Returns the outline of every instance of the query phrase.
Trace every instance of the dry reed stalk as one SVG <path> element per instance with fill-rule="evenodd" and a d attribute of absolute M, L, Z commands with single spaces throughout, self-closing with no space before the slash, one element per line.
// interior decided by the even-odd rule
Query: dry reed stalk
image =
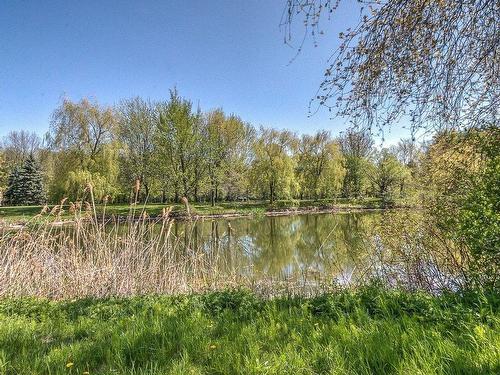
<path fill-rule="evenodd" d="M 0 233 L 0 296 L 34 296 L 58 299 L 67 298 L 125 296 L 148 294 L 179 294 L 238 287 L 251 288 L 260 294 L 271 296 L 281 293 L 298 293 L 303 286 L 263 276 L 256 280 L 237 272 L 227 271 L 221 248 L 208 253 L 188 245 L 180 238 L 175 238 L 171 231 L 173 221 L 168 218 L 156 223 L 146 221 L 128 222 L 124 227 L 116 223 L 103 227 L 78 218 L 69 227 L 55 227 L 47 223 L 13 232 Z"/>
<path fill-rule="evenodd" d="M 330 290 L 338 285 L 352 286 L 376 276 L 389 284 L 403 285 L 410 289 L 415 288 L 433 290 L 449 286 L 453 282 L 460 281 L 460 273 L 457 278 L 456 258 L 447 256 L 451 250 L 438 242 L 437 235 L 433 236 L 433 253 L 427 250 L 426 243 L 430 240 L 421 232 L 415 229 L 412 234 L 400 230 L 382 242 L 375 237 L 375 247 L 372 242 L 366 242 L 367 256 L 356 264 L 350 274 L 345 274 L 345 269 L 332 258 L 332 264 L 323 264 L 333 272 L 316 274 L 306 269 L 297 277 L 272 277 L 255 273 L 252 266 L 246 269 L 228 267 L 230 261 L 220 243 L 209 249 L 194 246 L 193 233 L 195 222 L 187 225 L 184 233 L 176 237 L 172 232 L 173 220 L 169 216 L 171 208 L 166 209 L 157 221 L 150 221 L 144 213 L 136 220 L 129 220 L 124 225 L 114 222 L 97 221 L 94 204 L 86 203 L 82 212 L 82 202 L 76 202 L 73 222 L 64 228 L 52 225 L 51 217 L 42 215 L 33 223 L 17 231 L 0 230 L 0 296 L 35 296 L 53 298 L 69 298 L 123 296 L 147 294 L 178 294 L 237 287 L 247 287 L 261 295 L 269 297 L 285 294 L 310 295 Z M 322 245 L 317 252 L 324 262 L 329 262 Z M 392 223 L 391 228 L 397 228 L 397 223 Z M 401 222 L 407 228 L 408 220 Z"/>

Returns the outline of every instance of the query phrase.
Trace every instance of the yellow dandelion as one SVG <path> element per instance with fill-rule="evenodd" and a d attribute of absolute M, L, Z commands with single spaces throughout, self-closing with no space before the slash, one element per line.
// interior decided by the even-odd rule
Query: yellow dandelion
<path fill-rule="evenodd" d="M 85 371 L 84 370 L 83 375 L 90 375 L 90 372 L 89 371 Z"/>
<path fill-rule="evenodd" d="M 216 349 L 216 345 L 212 344 L 211 346 L 210 344 L 210 349 L 213 349 L 211 350 Z"/>
<path fill-rule="evenodd" d="M 73 362 L 69 362 L 66 364 L 66 368 L 70 368 L 75 364 Z"/>

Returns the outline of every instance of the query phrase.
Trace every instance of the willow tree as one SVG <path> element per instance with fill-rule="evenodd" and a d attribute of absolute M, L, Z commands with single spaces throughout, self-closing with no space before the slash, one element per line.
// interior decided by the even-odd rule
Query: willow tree
<path fill-rule="evenodd" d="M 376 154 L 376 162 L 370 177 L 375 188 L 375 195 L 381 198 L 383 205 L 391 205 L 398 194 L 401 195 L 401 182 L 406 176 L 408 172 L 405 168 L 402 163 L 400 163 L 396 156 L 390 152 L 386 147 Z"/>
<path fill-rule="evenodd" d="M 368 131 L 357 131 L 353 129 L 349 129 L 339 137 L 339 142 L 343 156 L 345 172 L 343 183 L 343 195 L 346 197 L 359 197 L 368 178 L 367 168 L 368 158 L 373 153 L 373 139 Z"/>
<path fill-rule="evenodd" d="M 296 139 L 294 134 L 289 131 L 282 131 L 274 129 L 261 128 L 259 136 L 254 145 L 254 158 L 252 164 L 252 180 L 256 187 L 260 187 L 268 198 L 272 205 L 277 198 L 291 198 L 297 189 L 297 183 L 295 177 L 295 162 L 293 156 L 293 151 L 296 145 Z"/>
<path fill-rule="evenodd" d="M 347 6 L 359 8 L 359 22 L 340 34 L 340 46 L 332 54 L 316 96 L 311 103 L 311 111 L 323 105 L 335 113 L 350 117 L 355 123 L 382 129 L 387 125 L 398 124 L 401 117 L 410 120 L 412 130 L 444 128 L 462 129 L 481 126 L 486 123 L 500 123 L 500 2 L 496 0 L 358 0 L 356 4 L 350 0 Z M 324 20 L 334 18 L 338 7 L 347 2 L 340 0 L 287 0 L 282 20 L 286 42 L 291 42 L 293 35 L 291 31 L 296 21 L 305 24 L 303 44 L 309 34 L 316 44 L 326 31 Z"/>
<path fill-rule="evenodd" d="M 343 180 L 344 174 L 343 160 L 338 142 L 334 141 L 328 131 L 319 131 L 312 135 L 303 135 L 298 143 L 297 162 L 297 177 L 299 181 L 301 198 L 306 197 L 317 199 L 321 197 L 333 196 L 337 194 Z"/>
<path fill-rule="evenodd" d="M 247 125 L 238 116 L 234 115 L 226 116 L 222 109 L 217 109 L 210 112 L 206 115 L 204 132 L 205 138 L 205 151 L 204 156 L 209 182 L 210 198 L 212 206 L 221 198 L 221 187 L 225 188 L 226 196 L 234 195 L 234 191 L 241 192 L 241 186 L 244 179 L 246 170 L 245 155 L 248 150 L 247 143 L 247 137 L 251 137 L 251 132 Z"/>
<path fill-rule="evenodd" d="M 116 193 L 116 182 L 118 174 L 117 147 L 114 137 L 116 129 L 116 116 L 112 108 L 100 105 L 87 99 L 83 99 L 78 102 L 73 102 L 65 98 L 60 106 L 54 111 L 48 136 L 50 148 L 54 152 L 55 176 L 52 180 L 51 193 L 53 199 L 59 199 L 63 196 L 68 196 L 72 199 L 81 199 L 85 193 L 87 184 L 91 183 L 94 188 L 94 193 L 96 197 L 107 195 L 112 195 Z"/>

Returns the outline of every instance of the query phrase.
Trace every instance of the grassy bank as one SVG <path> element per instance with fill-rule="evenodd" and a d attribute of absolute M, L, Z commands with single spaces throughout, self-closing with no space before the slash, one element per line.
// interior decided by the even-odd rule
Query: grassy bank
<path fill-rule="evenodd" d="M 323 209 L 365 209 L 380 208 L 382 204 L 381 199 L 375 198 L 346 199 L 341 198 L 336 199 L 312 200 L 277 201 L 272 206 L 266 201 L 232 202 L 220 202 L 216 206 L 212 206 L 208 203 L 190 203 L 191 214 L 203 216 L 232 215 L 263 215 L 269 212 L 275 212 L 292 210 Z M 152 217 L 160 215 L 165 207 L 172 207 L 172 215 L 184 214 L 186 211 L 185 206 L 181 204 L 170 204 L 150 204 L 133 206 L 126 204 L 108 204 L 105 208 L 106 215 L 112 215 L 125 217 L 135 210 L 137 215 L 144 210 Z M 0 206 L 0 220 L 5 220 L 11 222 L 26 222 L 41 212 L 44 206 Z M 64 205 L 62 214 L 58 216 L 62 219 L 69 219 L 74 216 L 70 212 L 70 205 Z M 96 211 L 100 216 L 104 209 L 104 205 L 96 204 Z M 406 206 L 407 202 L 400 200 L 395 202 L 396 206 Z M 49 213 L 55 206 L 51 204 L 48 208 Z"/>
<path fill-rule="evenodd" d="M 498 297 L 473 294 L 464 296 L 448 295 L 433 297 L 425 294 L 383 290 L 374 286 L 353 292 L 343 292 L 306 299 L 297 297 L 263 300 L 247 292 L 235 291 L 175 297 L 138 297 L 123 299 L 52 301 L 37 299 L 0 299 L 0 373 L 5 374 L 314 374 L 494 374 L 500 372 L 500 319 Z"/>

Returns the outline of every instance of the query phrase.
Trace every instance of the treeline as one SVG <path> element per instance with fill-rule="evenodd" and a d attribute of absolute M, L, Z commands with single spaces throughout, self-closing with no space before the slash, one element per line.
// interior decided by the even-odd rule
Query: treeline
<path fill-rule="evenodd" d="M 255 127 L 234 114 L 226 114 L 221 108 L 204 112 L 172 89 L 169 100 L 155 102 L 138 98 L 124 100 L 114 107 L 106 107 L 87 99 L 75 102 L 65 99 L 53 113 L 49 131 L 42 140 L 36 134 L 23 131 L 13 131 L 5 137 L 0 152 L 0 189 L 3 193 L 3 204 L 24 204 L 21 200 L 9 198 L 9 183 L 31 157 L 35 158 L 43 181 L 44 199 L 50 202 L 57 202 L 64 198 L 74 201 L 88 198 L 90 184 L 96 201 L 104 199 L 116 202 L 131 202 L 137 197 L 143 202 L 177 202 L 182 196 L 194 201 L 216 202 L 255 199 L 265 199 L 272 203 L 279 199 L 318 199 L 338 197 L 381 197 L 387 202 L 408 196 L 415 192 L 415 183 L 422 152 L 413 142 L 404 140 L 392 148 L 376 149 L 371 133 L 360 130 L 349 130 L 335 139 L 328 131 L 319 131 L 314 134 L 300 136 L 288 130 Z"/>

